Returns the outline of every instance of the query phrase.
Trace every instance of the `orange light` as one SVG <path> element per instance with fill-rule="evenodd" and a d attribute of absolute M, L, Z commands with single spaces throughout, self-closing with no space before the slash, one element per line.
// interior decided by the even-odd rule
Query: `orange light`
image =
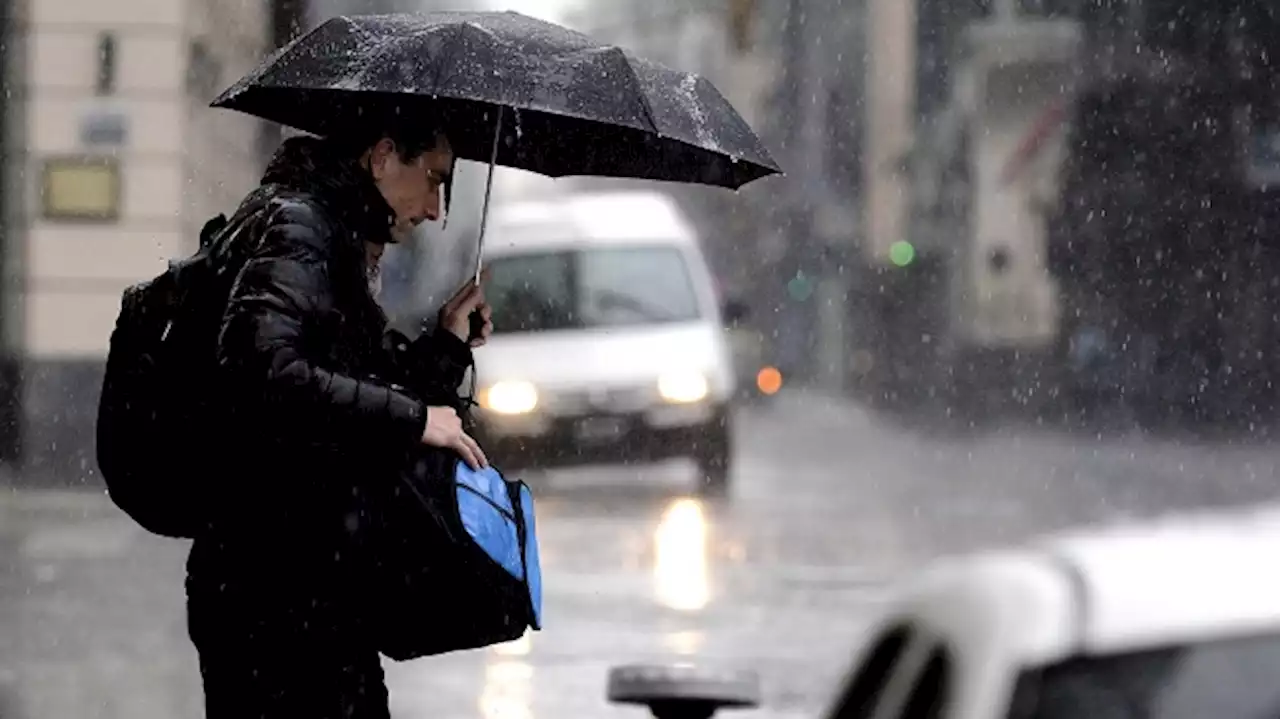
<path fill-rule="evenodd" d="M 783 378 L 781 372 L 773 367 L 769 366 L 763 368 L 758 372 L 756 380 L 758 389 L 765 395 L 774 395 L 781 389 L 783 382 Z"/>

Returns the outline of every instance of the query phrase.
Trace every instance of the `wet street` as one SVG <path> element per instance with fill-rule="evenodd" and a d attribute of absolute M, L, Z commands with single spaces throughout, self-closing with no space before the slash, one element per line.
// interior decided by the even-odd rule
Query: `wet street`
<path fill-rule="evenodd" d="M 581 470 L 535 478 L 546 587 L 546 631 L 508 646 L 387 667 L 397 719 L 646 716 L 642 710 L 605 705 L 606 668 L 617 663 L 680 659 L 760 671 L 767 706 L 755 716 L 788 717 L 816 716 L 846 664 L 862 623 L 859 601 L 874 596 L 881 581 L 935 555 L 986 546 L 1077 523 L 1146 515 L 1176 508 L 1247 502 L 1280 496 L 1280 446 L 1176 443 L 1129 435 L 1103 440 L 1019 428 L 973 437 L 925 436 L 876 420 L 853 404 L 792 396 L 741 416 L 737 482 L 729 499 L 706 503 L 684 497 L 691 469 L 681 464 L 628 470 Z M 186 642 L 181 594 L 185 543 L 145 536 L 97 494 L 9 493 L 0 497 L 0 719 L 82 718 L 185 719 L 201 716 L 194 653 Z"/>

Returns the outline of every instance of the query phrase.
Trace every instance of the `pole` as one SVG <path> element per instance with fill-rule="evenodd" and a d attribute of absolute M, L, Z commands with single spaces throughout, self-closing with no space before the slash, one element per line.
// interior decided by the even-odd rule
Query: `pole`
<path fill-rule="evenodd" d="M 19 469 L 22 461 L 26 411 L 23 401 L 23 364 L 20 338 L 23 330 L 24 298 L 29 272 L 23 269 L 23 255 L 29 245 L 26 233 L 19 226 L 20 222 L 8 222 L 0 230 L 4 250 L 0 252 L 0 267 L 4 272 L 0 288 L 4 310 L 0 312 L 0 463 Z M 21 19 L 22 13 L 16 3 L 5 3 L 0 10 L 0 68 L 16 75 L 14 71 L 26 65 L 19 60 L 15 69 L 15 48 L 28 39 L 17 35 L 30 25 Z M 4 168 L 9 169 L 22 159 L 22 142 L 13 140 L 11 124 L 17 121 L 19 128 L 26 125 L 19 120 L 26 104 L 15 99 L 0 106 L 0 136 L 8 140 L 0 154 Z M 5 181 L 0 187 L 0 208 L 13 212 L 16 200 L 23 196 L 12 191 L 16 183 Z"/>
<path fill-rule="evenodd" d="M 295 38 L 307 26 L 311 7 L 311 0 L 270 0 L 268 15 L 269 29 L 270 52 L 282 47 Z M 258 138 L 259 155 L 265 164 L 274 153 L 282 137 L 282 128 L 275 123 L 264 120 L 259 123 Z"/>
<path fill-rule="evenodd" d="M 785 375 L 802 381 L 808 378 L 812 365 L 813 324 L 810 298 L 803 297 L 804 283 L 812 279 L 805 274 L 809 267 L 806 257 L 808 246 L 812 241 L 812 225 L 810 209 L 813 167 L 806 165 L 805 130 L 812 104 L 808 80 L 808 39 L 805 0 L 788 0 L 783 42 L 782 104 L 783 145 L 791 167 L 785 203 L 782 256 L 772 285 L 777 300 L 776 355 Z"/>
<path fill-rule="evenodd" d="M 890 266 L 888 259 L 892 244 L 905 238 L 909 188 L 902 164 L 914 142 L 917 2 L 943 2 L 947 0 L 866 0 L 865 31 L 866 60 L 864 90 L 864 115 L 862 215 L 863 228 L 857 262 L 858 306 L 855 310 L 857 338 L 855 344 L 860 384 L 873 402 L 897 396 L 899 363 L 918 359 L 918 353 L 900 345 L 901 330 L 891 308 L 901 303 L 910 303 L 912 298 L 896 294 L 902 290 L 894 289 L 886 297 L 879 275 Z"/>
<path fill-rule="evenodd" d="M 906 175 L 900 167 L 914 141 L 915 76 L 916 72 L 916 0 L 868 0 L 867 35 L 868 57 L 866 83 L 867 138 L 865 143 L 866 173 L 864 184 L 866 190 L 864 252 L 868 264 L 875 264 L 887 258 L 890 246 L 896 241 L 905 239 L 905 224 L 909 191 Z"/>
<path fill-rule="evenodd" d="M 833 203 L 840 202 L 832 188 L 828 152 L 831 147 L 830 108 L 833 84 L 839 77 L 840 53 L 829 50 L 842 44 L 840 14 L 852 9 L 831 0 L 807 0 L 804 4 L 804 17 L 800 24 L 801 76 L 797 86 L 802 93 L 799 150 L 804 177 L 802 202 L 797 203 L 797 212 L 804 212 L 802 222 L 808 238 L 801 247 L 801 270 L 807 275 L 810 289 L 805 312 L 811 341 L 809 345 L 810 370 L 817 385 L 835 394 L 843 390 L 844 340 L 848 284 L 839 253 L 833 245 L 838 239 L 839 231 L 820 219 L 834 211 Z"/>

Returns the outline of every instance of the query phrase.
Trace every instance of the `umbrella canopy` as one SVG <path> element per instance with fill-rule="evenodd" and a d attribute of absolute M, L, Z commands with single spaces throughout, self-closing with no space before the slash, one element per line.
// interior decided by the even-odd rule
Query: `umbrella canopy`
<path fill-rule="evenodd" d="M 687 182 L 734 188 L 781 170 L 749 126 L 709 81 L 696 75 L 675 71 L 560 26 L 512 12 L 445 12 L 437 13 L 335 17 L 292 42 L 218 97 L 212 106 L 233 109 L 319 135 L 337 135 L 379 113 L 432 113 L 446 126 L 457 157 L 486 163 L 491 161 L 499 107 L 504 109 L 495 164 L 552 176 L 589 175 Z"/>

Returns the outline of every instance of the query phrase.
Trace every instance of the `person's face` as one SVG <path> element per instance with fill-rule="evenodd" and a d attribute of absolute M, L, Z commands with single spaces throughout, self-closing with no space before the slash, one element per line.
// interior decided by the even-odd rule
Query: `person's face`
<path fill-rule="evenodd" d="M 382 285 L 380 261 L 385 250 L 385 244 L 365 241 L 366 276 L 371 294 L 376 298 L 380 294 Z"/>
<path fill-rule="evenodd" d="M 388 138 L 381 139 L 369 152 L 369 167 L 377 187 L 395 214 L 394 233 L 399 237 L 405 236 L 424 220 L 436 221 L 440 218 L 442 188 L 453 165 L 453 152 L 446 138 L 440 135 L 434 148 L 407 162 L 403 160 L 394 143 Z"/>

